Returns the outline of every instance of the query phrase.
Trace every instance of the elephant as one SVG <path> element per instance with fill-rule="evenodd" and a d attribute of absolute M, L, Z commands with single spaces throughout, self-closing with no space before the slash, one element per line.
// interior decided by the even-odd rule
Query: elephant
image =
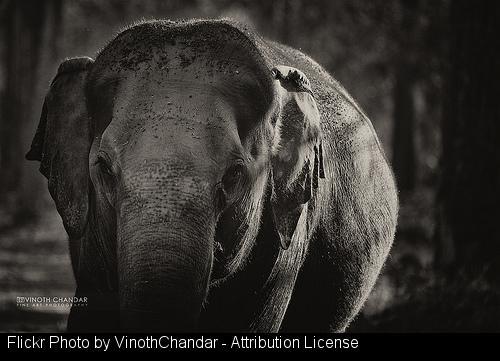
<path fill-rule="evenodd" d="M 229 20 L 149 20 L 126 27 L 92 58 L 82 57 L 63 60 L 45 98 L 39 124 L 26 159 L 40 161 L 40 172 L 47 178 L 49 190 L 69 238 L 69 248 L 76 285 L 75 297 L 88 299 L 86 307 L 72 307 L 67 324 L 69 331 L 106 332 L 112 331 L 231 332 L 343 332 L 359 312 L 374 285 L 392 246 L 397 221 L 398 199 L 394 176 L 370 120 L 344 88 L 316 62 L 300 51 L 266 39 L 245 26 Z"/>

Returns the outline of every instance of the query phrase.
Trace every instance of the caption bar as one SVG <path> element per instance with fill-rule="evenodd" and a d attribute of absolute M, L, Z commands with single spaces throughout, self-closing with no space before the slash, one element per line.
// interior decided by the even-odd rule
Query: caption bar
<path fill-rule="evenodd" d="M 126 350 L 251 350 L 356 350 L 359 346 L 358 338 L 336 336 L 324 337 L 309 335 L 286 336 L 278 335 L 224 335 L 211 337 L 207 336 L 191 336 L 145 335 L 137 336 L 109 335 L 76 336 L 68 335 L 39 335 L 26 336 L 20 335 L 7 335 L 7 350 L 56 350 L 60 351 L 83 350 L 115 351 Z"/>

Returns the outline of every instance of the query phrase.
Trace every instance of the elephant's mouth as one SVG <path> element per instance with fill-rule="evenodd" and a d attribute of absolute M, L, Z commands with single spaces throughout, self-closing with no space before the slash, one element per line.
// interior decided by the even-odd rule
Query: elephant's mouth
<path fill-rule="evenodd" d="M 233 265 L 236 257 L 242 245 L 242 243 L 238 236 L 241 230 L 241 225 L 236 220 L 234 209 L 230 208 L 225 211 L 219 218 L 217 222 L 216 229 L 213 240 L 213 262 L 211 274 L 211 283 L 219 283 L 227 279 L 234 270 Z"/>
<path fill-rule="evenodd" d="M 228 265 L 230 263 L 230 259 L 228 259 L 228 255 L 224 248 L 222 243 L 214 236 L 213 260 L 213 264 L 210 283 L 215 284 L 219 283 L 223 281 L 230 275 L 230 271 Z"/>
<path fill-rule="evenodd" d="M 236 238 L 229 241 L 226 239 L 217 238 L 217 231 L 213 241 L 213 263 L 210 284 L 219 284 L 227 279 L 239 268 L 236 266 L 242 258 L 241 254 L 244 241 Z"/>

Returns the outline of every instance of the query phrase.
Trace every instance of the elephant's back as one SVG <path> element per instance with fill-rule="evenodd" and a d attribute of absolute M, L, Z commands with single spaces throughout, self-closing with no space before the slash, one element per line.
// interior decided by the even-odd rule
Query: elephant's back
<path fill-rule="evenodd" d="M 301 51 L 277 42 L 261 39 L 259 49 L 269 63 L 275 64 L 281 64 L 291 66 L 301 70 L 308 78 L 311 83 L 315 94 L 319 101 L 321 106 L 325 106 L 329 103 L 335 103 L 338 97 L 342 97 L 359 112 L 366 116 L 361 108 L 340 83 L 332 76 L 319 64 L 310 57 Z"/>
<path fill-rule="evenodd" d="M 274 66 L 279 64 L 294 67 L 301 70 L 309 79 L 321 116 L 323 130 L 328 133 L 336 133 L 336 136 L 346 132 L 350 128 L 358 126 L 366 127 L 370 134 L 370 138 L 374 140 L 381 153 L 385 156 L 371 122 L 368 117 L 362 109 L 342 85 L 321 66 L 309 56 L 298 50 L 276 42 L 260 39 L 256 41 L 260 53 L 264 56 L 267 63 Z"/>

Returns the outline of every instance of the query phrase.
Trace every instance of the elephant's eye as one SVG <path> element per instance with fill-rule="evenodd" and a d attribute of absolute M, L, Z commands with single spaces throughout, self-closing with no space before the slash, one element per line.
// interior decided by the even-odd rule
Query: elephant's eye
<path fill-rule="evenodd" d="M 95 164 L 99 167 L 100 171 L 104 174 L 111 177 L 114 175 L 112 170 L 111 167 L 106 159 L 102 156 L 98 156 Z"/>
<path fill-rule="evenodd" d="M 115 176 L 110 164 L 111 164 L 107 157 L 105 156 L 98 155 L 95 165 L 98 167 L 98 178 L 100 181 L 101 188 L 107 199 L 110 204 L 114 206 L 115 200 L 116 195 L 114 190 L 116 181 Z"/>
<path fill-rule="evenodd" d="M 222 179 L 223 186 L 226 191 L 229 191 L 239 184 L 241 180 L 245 170 L 244 164 L 241 162 L 237 162 L 239 163 L 234 164 L 228 168 Z"/>

